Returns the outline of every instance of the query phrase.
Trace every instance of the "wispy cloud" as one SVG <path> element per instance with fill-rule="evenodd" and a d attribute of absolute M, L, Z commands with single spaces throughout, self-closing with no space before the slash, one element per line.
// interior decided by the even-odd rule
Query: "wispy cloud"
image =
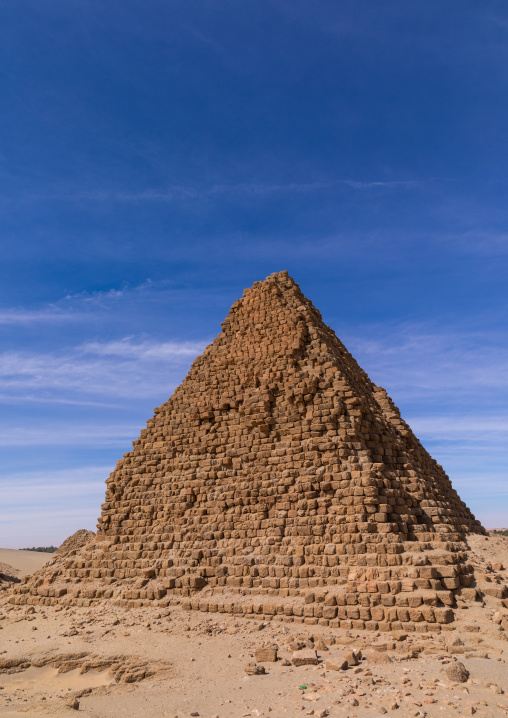
<path fill-rule="evenodd" d="M 67 294 L 58 300 L 41 307 L 32 308 L 20 307 L 12 307 L 0 308 L 0 325 L 23 326 L 33 324 L 41 324 L 75 322 L 96 318 L 98 309 L 105 309 L 127 298 L 139 298 L 140 295 L 168 290 L 172 285 L 167 281 L 160 281 L 154 282 L 148 279 L 143 282 L 133 285 L 124 284 L 119 288 L 113 288 L 101 291 L 84 291 L 71 294 Z"/>
<path fill-rule="evenodd" d="M 158 360 L 173 359 L 177 357 L 196 357 L 204 348 L 203 342 L 156 342 L 148 340 L 137 341 L 131 336 L 118 341 L 104 342 L 92 342 L 86 343 L 77 348 L 77 351 L 81 351 L 86 354 L 101 356 L 121 357 L 126 359 L 147 360 Z"/>
<path fill-rule="evenodd" d="M 130 191 L 118 190 L 82 190 L 68 194 L 54 194 L 51 198 L 73 201 L 85 200 L 99 202 L 111 201 L 124 202 L 171 202 L 177 200 L 190 200 L 216 196 L 235 195 L 264 195 L 278 193 L 294 193 L 319 191 L 327 187 L 333 186 L 333 182 L 315 182 L 263 183 L 241 182 L 232 184 L 221 183 L 203 187 L 187 185 L 176 184 L 160 188 L 148 188 L 141 190 Z"/>
<path fill-rule="evenodd" d="M 383 188 L 387 189 L 408 188 L 414 188 L 428 183 L 428 181 L 419 180 L 404 180 L 382 181 L 360 181 L 349 179 L 337 181 L 341 184 L 343 184 L 355 189 L 368 189 Z"/>
<path fill-rule="evenodd" d="M 94 202 L 98 203 L 113 202 L 126 203 L 192 201 L 216 197 L 265 196 L 277 194 L 292 194 L 313 193 L 325 190 L 339 190 L 346 187 L 353 190 L 380 189 L 388 190 L 413 189 L 438 182 L 447 181 L 440 178 L 420 179 L 396 179 L 390 180 L 372 179 L 338 178 L 338 179 L 318 181 L 262 182 L 246 182 L 216 183 L 204 186 L 175 183 L 160 187 L 152 187 L 129 189 L 96 189 L 83 188 L 72 191 L 58 189 L 53 191 L 30 193 L 24 198 L 29 201 L 52 200 L 70 202 Z"/>
<path fill-rule="evenodd" d="M 78 317 L 77 312 L 64 311 L 56 307 L 40 310 L 6 309 L 0 310 L 0 325 L 26 325 L 36 323 L 54 323 L 70 321 L 75 321 Z"/>
<path fill-rule="evenodd" d="M 445 327 L 435 328 L 415 324 L 392 328 L 384 326 L 381 337 L 375 327 L 366 327 L 361 336 L 344 333 L 343 339 L 361 365 L 371 376 L 372 380 L 395 392 L 398 396 L 428 398 L 431 394 L 449 397 L 451 393 L 461 397 L 474 394 L 486 396 L 487 391 L 493 396 L 508 388 L 508 350 L 503 332 L 471 330 L 459 331 Z M 370 333 L 372 338 L 364 339 Z"/>
<path fill-rule="evenodd" d="M 503 256 L 508 254 L 508 233 L 504 232 L 488 232 L 482 230 L 480 231 L 470 231 L 462 233 L 458 235 L 451 235 L 450 239 L 458 250 L 464 253 L 496 257 L 497 256 Z"/>
<path fill-rule="evenodd" d="M 26 426 L 6 424 L 0 424 L 0 447 L 24 447 L 45 446 L 74 447 L 81 446 L 98 448 L 115 447 L 128 444 L 138 436 L 140 427 L 133 422 L 129 424 L 110 425 L 102 421 L 95 421 L 92 425 L 75 424 L 71 422 L 64 423 L 60 422 L 50 423 L 47 420 L 36 425 Z"/>
<path fill-rule="evenodd" d="M 470 415 L 410 416 L 406 417 L 406 420 L 418 436 L 429 440 L 447 442 L 467 439 L 468 444 L 474 443 L 473 451 L 478 451 L 478 443 L 485 445 L 497 444 L 504 437 L 508 437 L 508 419 L 505 414 L 499 415 L 482 415 L 478 410 Z"/>
<path fill-rule="evenodd" d="M 96 519 L 100 512 L 100 504 L 104 497 L 105 481 L 112 470 L 111 466 L 94 465 L 66 469 L 29 472 L 14 472 L 2 475 L 2 510 L 0 518 L 0 547 L 4 548 L 37 545 L 58 545 L 68 536 L 79 528 L 95 529 Z"/>
<path fill-rule="evenodd" d="M 204 349 L 206 342 L 160 342 L 144 339 L 136 341 L 132 336 L 118 341 L 106 342 L 91 342 L 54 353 L 6 352 L 0 354 L 0 394 L 17 398 L 30 396 L 35 392 L 47 400 L 72 400 L 78 402 L 83 398 L 86 402 L 100 396 L 102 401 L 113 399 L 127 401 L 132 398 L 163 396 L 172 390 L 194 357 Z"/>

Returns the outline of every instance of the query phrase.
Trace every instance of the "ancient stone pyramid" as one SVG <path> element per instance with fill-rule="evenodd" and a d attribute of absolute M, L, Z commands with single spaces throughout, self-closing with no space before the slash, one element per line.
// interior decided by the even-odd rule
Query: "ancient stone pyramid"
<path fill-rule="evenodd" d="M 453 619 L 454 594 L 472 582 L 472 569 L 467 565 L 464 538 L 468 532 L 485 532 L 452 487 L 450 479 L 419 443 L 384 390 L 374 385 L 285 271 L 254 284 L 232 307 L 216 339 L 193 364 L 184 381 L 154 415 L 107 480 L 107 489 L 95 539 L 76 552 L 55 558 L 10 598 L 15 603 L 60 603 L 88 605 L 108 598 L 126 606 L 179 603 L 188 608 L 239 613 L 258 617 L 381 630 L 396 627 L 438 628 Z"/>

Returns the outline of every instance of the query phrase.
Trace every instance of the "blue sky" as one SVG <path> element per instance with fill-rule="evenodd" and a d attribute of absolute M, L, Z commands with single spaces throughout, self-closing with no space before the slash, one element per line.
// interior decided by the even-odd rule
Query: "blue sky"
<path fill-rule="evenodd" d="M 428 450 L 444 466 L 461 496 L 486 526 L 508 526 L 508 332 L 508 9 L 505 2 L 416 2 L 261 0 L 186 1 L 96 0 L 66 2 L 0 1 L 0 491 L 0 546 L 57 544 L 78 528 L 94 528 L 108 475 L 157 406 L 167 399 L 246 286 L 272 272 L 287 269 L 375 382 L 385 387 Z"/>

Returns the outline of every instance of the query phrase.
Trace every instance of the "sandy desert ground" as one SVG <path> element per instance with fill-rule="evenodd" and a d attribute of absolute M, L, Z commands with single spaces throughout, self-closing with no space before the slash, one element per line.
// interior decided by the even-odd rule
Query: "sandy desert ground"
<path fill-rule="evenodd" d="M 32 551 L 9 549 L 0 549 L 0 572 L 17 578 L 21 578 L 32 573 L 42 567 L 52 557 L 52 553 L 47 553 Z"/>
<path fill-rule="evenodd" d="M 387 714 L 417 718 L 441 716 L 508 716 L 508 634 L 499 623 L 508 610 L 498 598 L 486 595 L 483 602 L 459 601 L 456 621 L 440 634 L 415 632 L 410 634 L 360 633 L 278 621 L 260 622 L 226 615 L 184 611 L 178 607 L 128 610 L 105 604 L 101 608 L 15 607 L 7 602 L 8 591 L 0 599 L 0 715 L 5 718 L 21 715 L 29 717 L 82 715 L 91 718 L 144 717 L 150 718 L 199 716 L 220 718 L 298 716 L 369 718 Z M 477 572 L 498 586 L 508 578 L 508 536 L 472 536 L 469 540 Z M 317 655 L 318 665 L 292 665 L 294 650 L 302 647 L 311 657 Z M 11 565 L 21 573 L 27 571 L 26 552 L 10 552 Z M 362 652 L 358 665 L 337 671 L 345 656 L 355 649 Z M 277 662 L 263 662 L 257 649 L 277 645 Z M 456 681 L 459 662 L 470 672 L 466 682 Z M 266 673 L 249 676 L 246 667 L 252 662 Z M 504 564 L 502 569 L 492 571 L 493 562 Z M 0 561 L 6 563 L 7 552 L 2 551 Z"/>

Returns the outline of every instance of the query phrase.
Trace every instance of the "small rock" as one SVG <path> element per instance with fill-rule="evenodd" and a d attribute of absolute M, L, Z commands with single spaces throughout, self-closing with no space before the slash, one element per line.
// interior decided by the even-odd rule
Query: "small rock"
<path fill-rule="evenodd" d="M 289 647 L 293 652 L 296 651 L 302 650 L 306 648 L 306 644 L 304 642 L 298 641 L 290 641 L 289 643 Z"/>
<path fill-rule="evenodd" d="M 407 638 L 407 633 L 406 633 L 399 631 L 395 630 L 391 632 L 395 640 L 400 642 L 406 640 Z"/>
<path fill-rule="evenodd" d="M 349 652 L 344 656 L 344 660 L 347 661 L 348 666 L 357 666 L 362 657 L 361 651 L 355 649 L 355 650 Z"/>
<path fill-rule="evenodd" d="M 325 665 L 326 670 L 330 670 L 334 671 L 345 670 L 348 666 L 348 664 L 346 660 L 340 661 L 327 660 L 326 664 Z"/>
<path fill-rule="evenodd" d="M 278 646 L 274 644 L 260 647 L 255 652 L 255 660 L 261 663 L 266 662 L 277 662 L 277 654 Z"/>
<path fill-rule="evenodd" d="M 265 669 L 263 666 L 259 665 L 254 662 L 249 662 L 244 665 L 244 669 L 247 675 L 261 675 L 265 674 Z"/>
<path fill-rule="evenodd" d="M 292 656 L 292 661 L 293 665 L 297 666 L 310 665 L 318 665 L 318 659 L 316 651 L 312 649 L 302 649 L 294 652 Z"/>
<path fill-rule="evenodd" d="M 65 705 L 70 708 L 74 710 L 79 710 L 79 709 L 80 704 L 77 698 L 73 697 L 71 697 L 71 698 L 65 701 Z"/>
<path fill-rule="evenodd" d="M 448 678 L 452 681 L 456 682 L 463 683 L 467 681 L 469 677 L 469 672 L 464 665 L 460 662 L 456 662 L 448 667 L 446 670 L 446 674 Z"/>
<path fill-rule="evenodd" d="M 392 660 L 388 654 L 383 652 L 378 651 L 374 651 L 366 657 L 369 664 L 387 664 L 392 662 Z"/>
<path fill-rule="evenodd" d="M 329 649 L 327 645 L 325 644 L 323 640 L 319 639 L 317 643 L 315 644 L 315 648 L 320 651 L 329 651 Z"/>
<path fill-rule="evenodd" d="M 490 689 L 493 693 L 498 694 L 503 694 L 504 692 L 498 685 L 492 684 L 491 683 Z"/>

